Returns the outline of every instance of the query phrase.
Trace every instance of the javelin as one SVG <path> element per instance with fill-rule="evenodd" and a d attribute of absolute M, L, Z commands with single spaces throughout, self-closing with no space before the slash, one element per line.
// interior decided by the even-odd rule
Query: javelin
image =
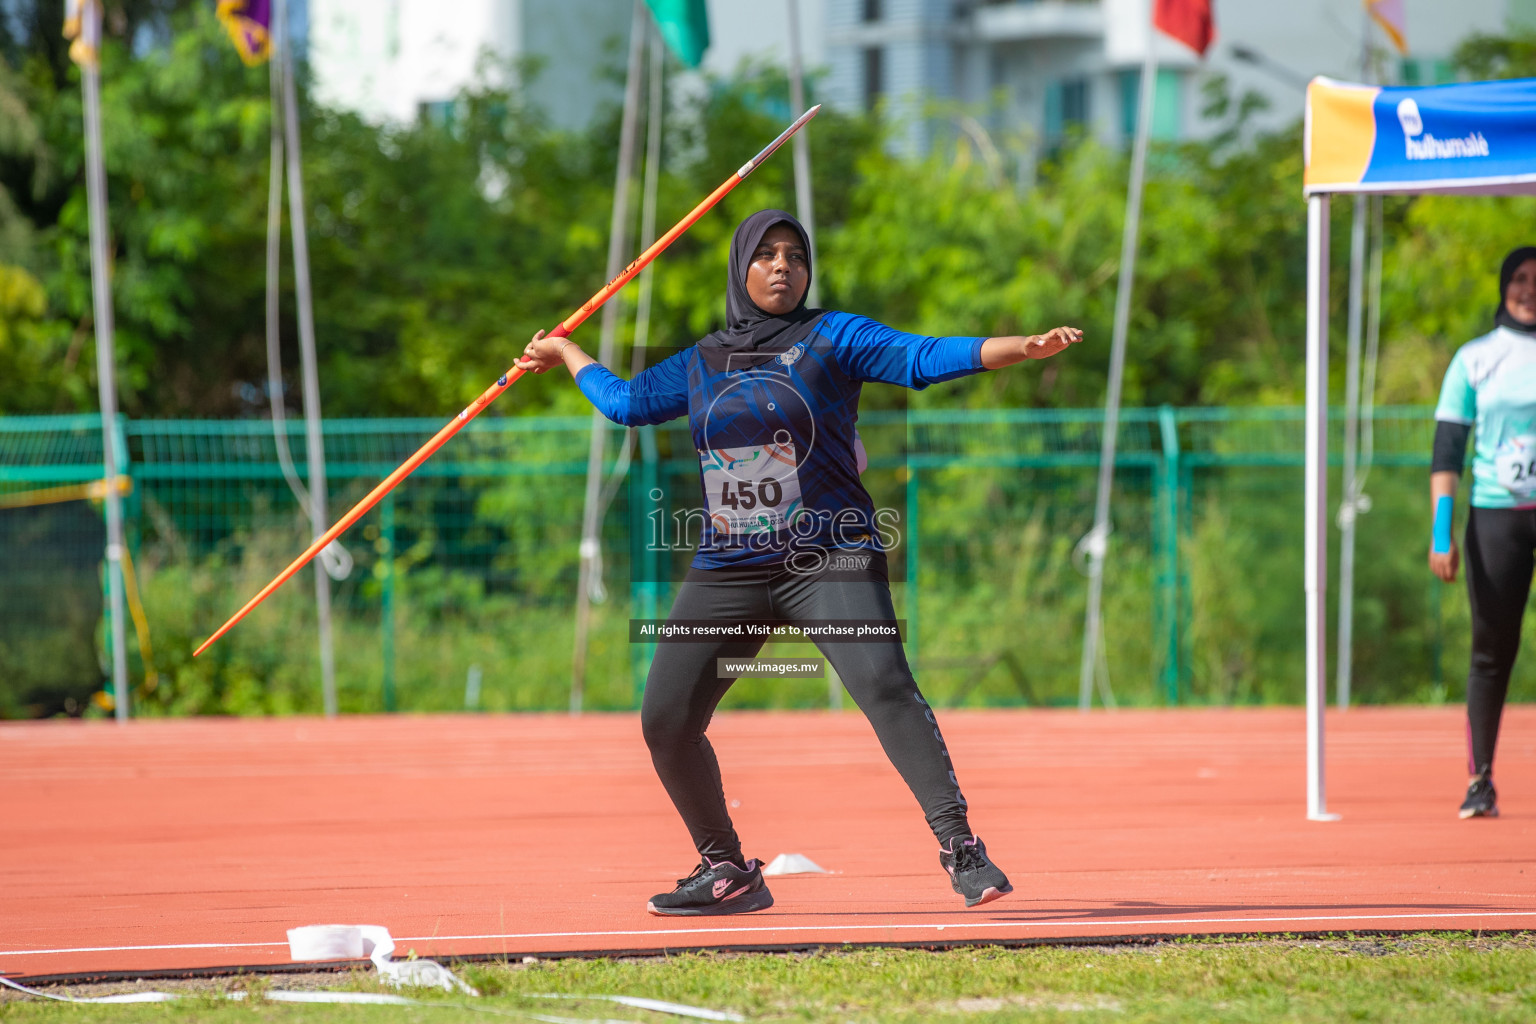
<path fill-rule="evenodd" d="M 332 526 L 194 651 L 194 657 L 203 652 L 354 523 L 526 372 L 514 364 L 478 397 Z M 818 104 L 801 115 L 776 138 L 739 169 L 591 298 L 549 333 L 548 337 L 566 337 L 723 198 L 786 141 L 815 116 L 822 107 Z"/>

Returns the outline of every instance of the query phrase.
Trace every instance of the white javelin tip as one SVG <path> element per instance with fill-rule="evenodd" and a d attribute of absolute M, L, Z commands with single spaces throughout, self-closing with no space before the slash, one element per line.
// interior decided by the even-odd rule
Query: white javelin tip
<path fill-rule="evenodd" d="M 737 171 L 738 178 L 744 178 L 748 175 L 788 139 L 819 113 L 822 105 L 818 104 L 803 113 L 776 138 Z"/>

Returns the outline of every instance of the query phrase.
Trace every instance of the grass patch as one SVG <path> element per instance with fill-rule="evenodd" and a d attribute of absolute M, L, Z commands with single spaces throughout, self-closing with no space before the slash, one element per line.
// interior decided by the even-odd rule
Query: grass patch
<path fill-rule="evenodd" d="M 184 982 L 145 982 L 52 989 L 58 994 L 93 995 L 152 988 L 182 992 L 187 997 L 170 1004 L 81 1006 L 30 1000 L 10 992 L 0 996 L 0 1021 L 135 1024 L 142 1021 L 233 1023 L 259 1021 L 435 1023 L 496 1017 L 653 1022 L 686 1020 L 609 1003 L 531 998 L 536 994 L 618 994 L 661 999 L 738 1012 L 755 1021 L 900 1022 L 1076 1022 L 1273 1021 L 1512 1022 L 1536 1019 L 1536 936 L 1429 934 L 1386 938 L 1188 940 L 1141 946 L 1000 948 L 988 947 L 942 951 L 866 948 L 799 954 L 688 954 L 669 957 L 462 964 L 458 972 L 484 994 L 474 1001 L 433 992 L 410 993 L 435 1005 L 410 1007 L 287 1005 L 258 998 L 268 989 L 319 988 L 382 991 L 376 975 L 366 972 Z M 221 990 L 251 992 L 248 1003 L 224 1003 L 216 997 Z"/>

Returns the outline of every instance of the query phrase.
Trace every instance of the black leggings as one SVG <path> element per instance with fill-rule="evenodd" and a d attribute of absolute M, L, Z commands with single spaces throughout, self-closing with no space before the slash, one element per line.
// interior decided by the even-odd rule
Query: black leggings
<path fill-rule="evenodd" d="M 718 763 L 705 731 L 715 709 L 735 678 L 718 678 L 716 658 L 753 658 L 762 647 L 762 640 L 728 640 L 715 643 L 663 642 L 659 643 L 648 677 L 641 713 L 643 734 L 657 772 L 701 855 L 713 860 L 741 858 L 741 846 L 727 810 Z M 940 843 L 970 833 L 965 803 L 934 715 L 918 689 L 899 641 L 817 644 L 873 727 L 884 751 L 912 791 Z M 896 620 L 887 581 L 871 574 L 815 577 L 791 573 L 733 575 L 730 570 L 691 571 L 681 586 L 670 614 L 670 620 L 775 620 L 797 622 L 836 619 L 888 622 Z"/>
<path fill-rule="evenodd" d="M 1536 509 L 1492 509 L 1472 507 L 1465 536 L 1465 555 L 1472 624 L 1472 652 L 1467 687 L 1469 750 L 1469 771 L 1473 774 L 1491 770 L 1508 683 L 1519 648 L 1522 620 L 1533 576 L 1533 555 L 1536 551 Z"/>

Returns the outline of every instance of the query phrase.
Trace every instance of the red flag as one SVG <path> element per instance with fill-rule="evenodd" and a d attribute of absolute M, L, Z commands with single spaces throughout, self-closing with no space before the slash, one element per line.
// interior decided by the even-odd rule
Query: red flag
<path fill-rule="evenodd" d="M 1214 0 L 1155 0 L 1153 23 L 1156 28 L 1175 39 L 1184 43 L 1203 56 L 1215 36 L 1212 7 Z"/>

